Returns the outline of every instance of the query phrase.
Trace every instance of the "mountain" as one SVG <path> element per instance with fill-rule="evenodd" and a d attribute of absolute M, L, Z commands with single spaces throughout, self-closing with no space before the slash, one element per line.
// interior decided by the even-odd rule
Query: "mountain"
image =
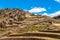
<path fill-rule="evenodd" d="M 56 26 L 55 24 L 60 24 L 60 21 L 56 19 L 47 16 L 42 16 L 42 15 L 34 15 L 34 14 L 25 11 L 17 8 L 14 8 L 14 9 L 9 9 L 10 8 L 2 9 L 0 10 L 0 28 L 3 28 L 4 29 L 4 28 L 8 28 L 14 30 L 14 32 L 20 31 L 19 30 L 27 31 L 30 30 L 31 31 L 31 30 L 37 30 L 38 31 L 38 30 L 60 30 L 59 26 Z M 15 30 L 14 30 L 15 29 Z"/>
<path fill-rule="evenodd" d="M 36 15 L 25 11 L 17 8 L 10 9 L 8 8 L 4 8 L 6 9 L 1 9 L 0 12 L 0 40 L 41 40 L 39 39 L 44 40 L 54 40 L 58 39 L 59 40 L 60 38 L 60 19 L 59 21 L 60 16 L 58 16 L 54 18 L 47 16 L 43 15 L 45 16 L 40 15 Z"/>

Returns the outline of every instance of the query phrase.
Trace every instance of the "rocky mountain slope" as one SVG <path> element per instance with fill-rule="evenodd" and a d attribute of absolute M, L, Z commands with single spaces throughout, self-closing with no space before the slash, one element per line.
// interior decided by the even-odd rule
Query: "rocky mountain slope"
<path fill-rule="evenodd" d="M 7 8 L 5 9 L 1 9 L 0 12 L 0 27 L 3 28 L 16 27 L 24 28 L 28 26 L 39 26 L 46 27 L 49 29 L 51 29 L 49 28 L 47 27 L 52 27 L 51 28 L 54 27 L 54 25 L 52 24 L 56 23 L 60 23 L 60 21 L 58 20 L 47 16 L 37 15 L 31 14 L 33 13 L 26 12 L 17 8 L 11 9 Z"/>
<path fill-rule="evenodd" d="M 5 9 L 1 9 L 0 12 L 0 40 L 56 40 L 60 40 L 60 21 L 57 19 L 49 17 L 44 15 L 45 16 L 39 15 L 35 15 L 31 13 L 27 12 L 17 8 L 11 9 L 7 8 Z M 47 39 L 47 38 L 48 38 L 49 39 Z"/>

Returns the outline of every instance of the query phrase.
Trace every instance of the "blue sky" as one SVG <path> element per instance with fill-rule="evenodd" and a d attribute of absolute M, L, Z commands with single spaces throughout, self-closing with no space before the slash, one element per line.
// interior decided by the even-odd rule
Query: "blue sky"
<path fill-rule="evenodd" d="M 37 13 L 50 16 L 60 15 L 60 0 L 0 0 L 0 8 L 18 8 L 22 9 L 26 11 L 28 11 L 32 13 Z"/>

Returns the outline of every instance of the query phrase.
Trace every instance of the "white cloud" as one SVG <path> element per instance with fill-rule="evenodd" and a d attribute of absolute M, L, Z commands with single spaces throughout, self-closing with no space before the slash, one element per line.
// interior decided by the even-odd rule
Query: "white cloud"
<path fill-rule="evenodd" d="M 48 16 L 48 14 L 46 13 L 41 14 L 44 15 Z"/>
<path fill-rule="evenodd" d="M 52 17 L 55 17 L 59 15 L 60 15 L 60 11 L 56 11 L 56 12 L 49 14 L 47 13 L 41 14 L 44 15 Z"/>
<path fill-rule="evenodd" d="M 60 3 L 60 0 L 54 0 L 59 3 Z"/>
<path fill-rule="evenodd" d="M 36 13 L 45 11 L 47 10 L 45 8 L 35 7 L 29 10 L 24 10 L 32 13 Z M 54 17 L 60 15 L 60 11 L 56 11 L 56 12 L 48 14 L 49 13 L 44 13 L 41 15 L 51 16 L 49 17 Z M 36 15 L 38 14 L 34 14 Z"/>
<path fill-rule="evenodd" d="M 35 7 L 29 10 L 29 12 L 33 13 L 34 11 L 34 13 L 38 12 L 42 12 L 47 10 L 45 8 Z"/>
<path fill-rule="evenodd" d="M 53 17 L 60 15 L 60 11 L 56 11 L 55 13 L 52 13 L 48 16 Z"/>

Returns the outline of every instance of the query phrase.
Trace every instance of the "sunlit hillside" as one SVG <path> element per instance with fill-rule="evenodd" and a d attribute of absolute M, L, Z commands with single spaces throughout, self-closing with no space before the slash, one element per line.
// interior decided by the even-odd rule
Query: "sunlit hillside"
<path fill-rule="evenodd" d="M 0 36 L 1 38 L 5 38 L 6 37 L 6 38 L 11 38 L 12 35 L 12 39 L 15 36 L 18 37 L 18 38 L 21 37 L 22 38 L 24 34 L 26 36 L 27 39 L 29 37 L 29 38 L 32 38 L 33 37 L 33 38 L 36 38 L 37 40 L 40 39 L 41 36 L 41 39 L 47 39 L 48 38 L 48 39 L 52 39 L 52 40 L 58 39 L 59 40 L 60 39 L 60 34 L 59 33 L 60 33 L 60 21 L 57 19 L 44 15 L 43 16 L 42 15 L 34 15 L 35 14 L 30 13 L 20 9 L 22 9 L 14 8 L 14 9 L 9 9 L 10 8 L 2 9 L 0 10 Z M 49 35 L 45 37 L 45 36 L 42 35 Z M 16 35 L 20 35 L 20 36 L 16 36 Z M 54 36 L 57 36 L 57 37 L 54 37 Z M 31 33 L 31 35 L 29 35 Z M 35 34 L 35 36 L 33 34 Z M 40 37 L 38 35 L 40 35 Z M 29 36 L 31 36 L 31 37 L 29 37 Z M 28 35 L 25 34 L 28 34 Z M 50 36 L 50 35 L 52 35 Z M 53 37 L 51 38 L 51 37 Z M 50 33 L 49 33 L 50 32 Z M 28 36 L 28 37 L 27 36 Z M 37 36 L 38 36 L 38 37 Z M 24 37 L 25 38 L 25 37 Z M 10 39 L 9 39 L 10 40 Z M 23 39 L 22 40 L 23 40 Z"/>

